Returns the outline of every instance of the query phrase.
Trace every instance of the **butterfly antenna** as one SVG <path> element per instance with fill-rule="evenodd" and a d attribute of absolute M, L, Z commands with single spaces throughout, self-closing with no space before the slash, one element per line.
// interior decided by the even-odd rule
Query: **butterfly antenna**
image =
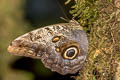
<path fill-rule="evenodd" d="M 64 20 L 64 21 L 68 22 L 71 21 L 63 17 L 60 17 L 60 19 Z"/>
<path fill-rule="evenodd" d="M 63 7 L 61 5 L 58 0 L 56 0 L 57 3 L 62 12 L 65 17 L 66 18 L 60 17 L 60 18 L 68 22 L 69 22 L 70 19 L 69 19 L 64 11 Z"/>

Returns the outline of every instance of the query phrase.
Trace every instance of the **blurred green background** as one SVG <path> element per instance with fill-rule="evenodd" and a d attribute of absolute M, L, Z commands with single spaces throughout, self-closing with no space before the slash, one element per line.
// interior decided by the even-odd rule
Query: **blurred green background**
<path fill-rule="evenodd" d="M 0 80 L 46 80 L 50 79 L 59 80 L 67 80 L 70 78 L 67 76 L 62 76 L 56 73 L 54 73 L 44 67 L 40 60 L 33 59 L 29 58 L 16 56 L 12 55 L 7 52 L 7 48 L 11 41 L 15 39 L 17 37 L 23 34 L 32 30 L 46 25 L 60 23 L 60 22 L 64 22 L 60 17 L 68 18 L 66 17 L 67 15 L 70 19 L 71 18 L 71 14 L 70 16 L 68 12 L 69 8 L 69 4 L 68 6 L 63 5 L 65 0 L 0 0 Z"/>

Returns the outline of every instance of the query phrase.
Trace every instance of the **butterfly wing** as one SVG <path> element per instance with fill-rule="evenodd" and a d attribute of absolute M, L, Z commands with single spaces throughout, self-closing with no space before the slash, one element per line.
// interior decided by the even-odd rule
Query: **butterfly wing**
<path fill-rule="evenodd" d="M 80 29 L 80 25 L 71 23 L 60 23 L 62 24 L 57 24 L 48 26 L 34 30 L 21 36 L 16 39 L 9 45 L 8 50 L 9 53 L 21 56 L 25 56 L 35 58 L 41 59 L 43 63 L 45 66 L 46 67 L 63 75 L 68 74 L 76 73 L 79 69 L 80 70 L 86 58 L 87 53 L 88 49 L 88 42 L 86 34 Z"/>

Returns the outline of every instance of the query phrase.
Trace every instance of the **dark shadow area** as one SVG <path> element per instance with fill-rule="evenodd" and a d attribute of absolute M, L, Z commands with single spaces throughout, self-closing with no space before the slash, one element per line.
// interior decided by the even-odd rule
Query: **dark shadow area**
<path fill-rule="evenodd" d="M 25 14 L 25 19 L 33 25 L 36 26 L 41 25 L 45 26 L 43 25 L 49 24 L 53 24 L 63 22 L 65 21 L 59 18 L 62 17 L 66 19 L 70 19 L 73 17 L 69 14 L 70 6 L 71 5 L 66 5 L 64 4 L 65 0 L 26 0 L 25 5 L 25 10 L 24 8 Z"/>
<path fill-rule="evenodd" d="M 1 74 L 0 76 L 0 80 L 3 80 Z"/>
<path fill-rule="evenodd" d="M 54 80 L 76 80 L 70 76 L 74 76 L 78 74 L 78 73 L 75 74 L 61 75 L 55 72 L 53 72 L 46 68 L 44 66 L 41 62 L 40 60 L 33 59 L 24 57 L 20 59 L 19 59 L 16 61 L 12 63 L 11 68 L 14 69 L 23 70 L 28 72 L 32 72 L 34 74 L 35 78 L 34 80 L 51 80 L 49 79 Z M 38 67 L 39 67 L 39 69 L 35 68 Z"/>

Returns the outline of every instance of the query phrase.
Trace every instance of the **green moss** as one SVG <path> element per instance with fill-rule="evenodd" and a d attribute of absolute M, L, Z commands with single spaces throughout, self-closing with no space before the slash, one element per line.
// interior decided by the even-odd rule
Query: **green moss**
<path fill-rule="evenodd" d="M 110 0 L 108 1 L 112 3 L 113 0 Z"/>
<path fill-rule="evenodd" d="M 98 11 L 95 4 L 97 0 L 75 0 L 75 6 L 74 4 L 71 8 L 73 9 L 69 11 L 71 12 L 70 13 L 74 16 L 72 17 L 78 19 L 78 22 L 83 26 L 88 26 L 88 27 L 93 25 L 96 20 L 98 16 Z M 66 4 L 70 3 L 71 0 L 68 0 L 66 3 L 68 3 Z"/>
<path fill-rule="evenodd" d="M 113 0 L 74 0 L 76 5 L 72 6 L 72 10 L 70 10 L 70 12 L 73 16 L 73 18 L 76 18 L 84 28 L 85 31 L 89 31 L 89 33 L 87 33 L 89 42 L 89 47 L 87 59 L 82 70 L 80 71 L 78 76 L 77 76 L 76 80 L 115 80 L 116 74 L 118 64 L 116 64 L 116 62 L 120 62 L 120 35 L 119 37 L 120 31 L 120 22 L 117 22 L 118 17 L 116 17 L 116 11 L 115 4 L 113 4 Z"/>

